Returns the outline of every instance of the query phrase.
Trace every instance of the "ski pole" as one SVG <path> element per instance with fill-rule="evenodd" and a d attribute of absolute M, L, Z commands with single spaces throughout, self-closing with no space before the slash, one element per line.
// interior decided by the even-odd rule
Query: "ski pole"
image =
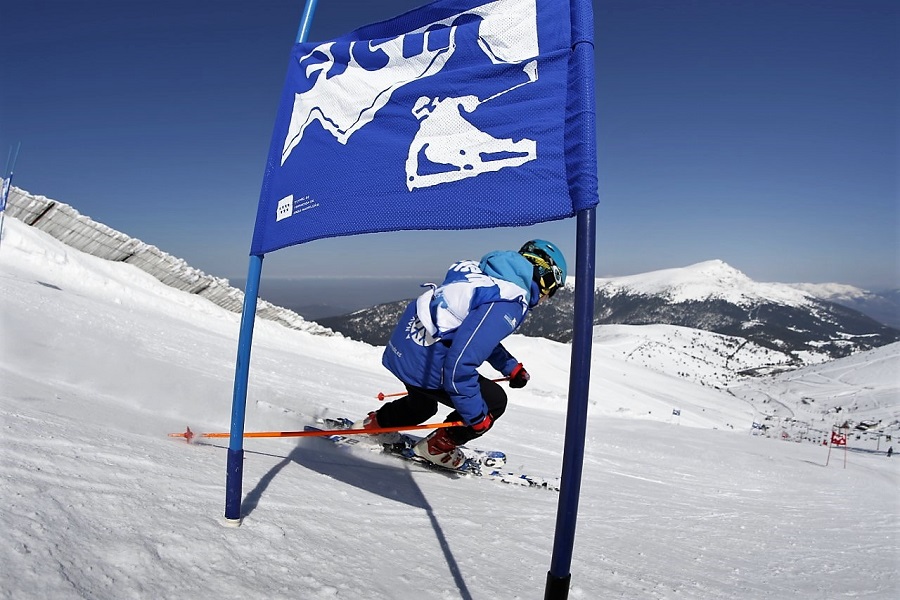
<path fill-rule="evenodd" d="M 460 421 L 393 427 L 382 427 L 367 429 L 343 429 L 321 430 L 245 432 L 242 437 L 246 438 L 289 437 L 323 437 L 333 435 L 344 435 L 375 434 L 410 430 L 433 429 L 465 425 Z M 188 427 L 184 433 L 169 433 L 168 437 L 181 437 L 190 442 L 194 437 L 207 438 L 230 438 L 230 432 L 217 432 L 196 434 Z"/>
<path fill-rule="evenodd" d="M 408 394 L 408 392 L 402 392 L 387 394 L 382 393 L 384 392 L 380 392 L 376 397 L 382 401 L 388 398 L 393 397 L 404 396 Z M 490 381 L 497 382 L 506 381 L 510 377 L 503 377 L 499 378 L 493 379 Z"/>

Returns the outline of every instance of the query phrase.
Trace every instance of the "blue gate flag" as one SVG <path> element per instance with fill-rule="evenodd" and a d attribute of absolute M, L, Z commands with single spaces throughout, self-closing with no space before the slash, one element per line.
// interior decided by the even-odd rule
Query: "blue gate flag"
<path fill-rule="evenodd" d="M 11 174 L 9 177 L 5 178 L 0 186 L 0 212 L 5 211 L 11 182 Z"/>
<path fill-rule="evenodd" d="M 392 19 L 363 27 L 331 41 L 299 43 L 293 47 L 266 165 L 250 255 L 258 255 L 299 243 L 327 237 L 412 229 L 461 229 L 527 225 L 570 217 L 597 204 L 596 144 L 594 126 L 592 0 L 438 0 Z"/>

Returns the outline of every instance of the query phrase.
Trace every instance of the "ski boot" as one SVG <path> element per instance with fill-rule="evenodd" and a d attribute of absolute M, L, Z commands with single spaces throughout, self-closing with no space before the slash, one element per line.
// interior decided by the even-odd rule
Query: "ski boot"
<path fill-rule="evenodd" d="M 388 432 L 386 433 L 374 433 L 368 435 L 372 440 L 381 445 L 388 451 L 399 451 L 403 449 L 399 446 L 406 447 L 405 436 L 399 432 Z M 360 421 L 353 422 L 352 429 L 377 429 L 381 427 L 377 420 L 377 413 L 373 411 Z"/>
<path fill-rule="evenodd" d="M 452 470 L 465 471 L 469 469 L 468 458 L 458 447 L 456 443 L 450 438 L 446 428 L 442 428 L 433 432 L 425 438 L 419 441 L 412 449 L 412 454 L 437 466 Z"/>

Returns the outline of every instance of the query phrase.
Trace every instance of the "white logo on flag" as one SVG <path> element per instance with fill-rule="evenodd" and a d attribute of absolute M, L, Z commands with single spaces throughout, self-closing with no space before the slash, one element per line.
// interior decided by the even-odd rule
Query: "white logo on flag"
<path fill-rule="evenodd" d="M 351 42 L 347 68 L 338 74 L 330 73 L 336 64 L 331 41 L 320 45 L 298 61 L 307 78 L 316 78 L 313 87 L 306 92 L 295 94 L 293 109 L 281 156 L 282 166 L 302 138 L 307 127 L 316 121 L 341 144 L 346 144 L 354 133 L 376 118 L 376 113 L 389 102 L 394 92 L 403 86 L 438 74 L 457 49 L 459 27 L 452 24 L 464 14 L 480 17 L 477 47 L 498 69 L 497 77 L 483 76 L 480 85 L 483 90 L 486 81 L 497 81 L 497 86 L 483 97 L 469 94 L 456 97 L 420 96 L 411 110 L 419 122 L 419 127 L 410 143 L 405 165 L 405 179 L 408 190 L 433 186 L 521 165 L 537 158 L 536 140 L 497 138 L 473 124 L 466 116 L 475 113 L 479 106 L 538 79 L 537 60 L 538 54 L 536 0 L 497 0 L 425 26 L 408 34 L 423 34 L 422 51 L 412 56 L 404 56 L 404 35 L 375 42 Z M 362 67 L 353 56 L 355 52 L 370 54 L 377 51 L 387 57 L 387 64 L 382 68 L 371 70 Z M 448 25 L 450 32 L 446 44 L 433 48 L 429 45 L 436 37 L 431 30 L 436 25 Z M 520 66 L 521 72 L 516 81 L 509 81 L 508 65 Z"/>
<path fill-rule="evenodd" d="M 276 222 L 292 216 L 293 212 L 293 202 L 294 200 L 293 195 L 289 195 L 278 202 L 276 210 Z"/>

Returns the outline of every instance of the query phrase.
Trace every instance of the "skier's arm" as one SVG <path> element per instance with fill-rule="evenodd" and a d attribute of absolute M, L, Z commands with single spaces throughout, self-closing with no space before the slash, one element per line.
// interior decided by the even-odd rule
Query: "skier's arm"
<path fill-rule="evenodd" d="M 515 357 L 508 352 L 502 344 L 498 344 L 486 361 L 496 370 L 506 376 L 510 375 L 517 365 L 518 361 Z"/>
<path fill-rule="evenodd" d="M 480 392 L 477 368 L 496 353 L 501 341 L 514 331 L 517 319 L 521 319 L 521 306 L 513 302 L 495 302 L 482 305 L 469 314 L 455 333 L 453 343 L 446 356 L 443 367 L 443 376 L 444 388 L 448 393 L 455 407 L 467 425 L 472 425 L 481 422 L 487 414 L 487 408 Z M 501 352 L 509 355 L 501 346 Z"/>

